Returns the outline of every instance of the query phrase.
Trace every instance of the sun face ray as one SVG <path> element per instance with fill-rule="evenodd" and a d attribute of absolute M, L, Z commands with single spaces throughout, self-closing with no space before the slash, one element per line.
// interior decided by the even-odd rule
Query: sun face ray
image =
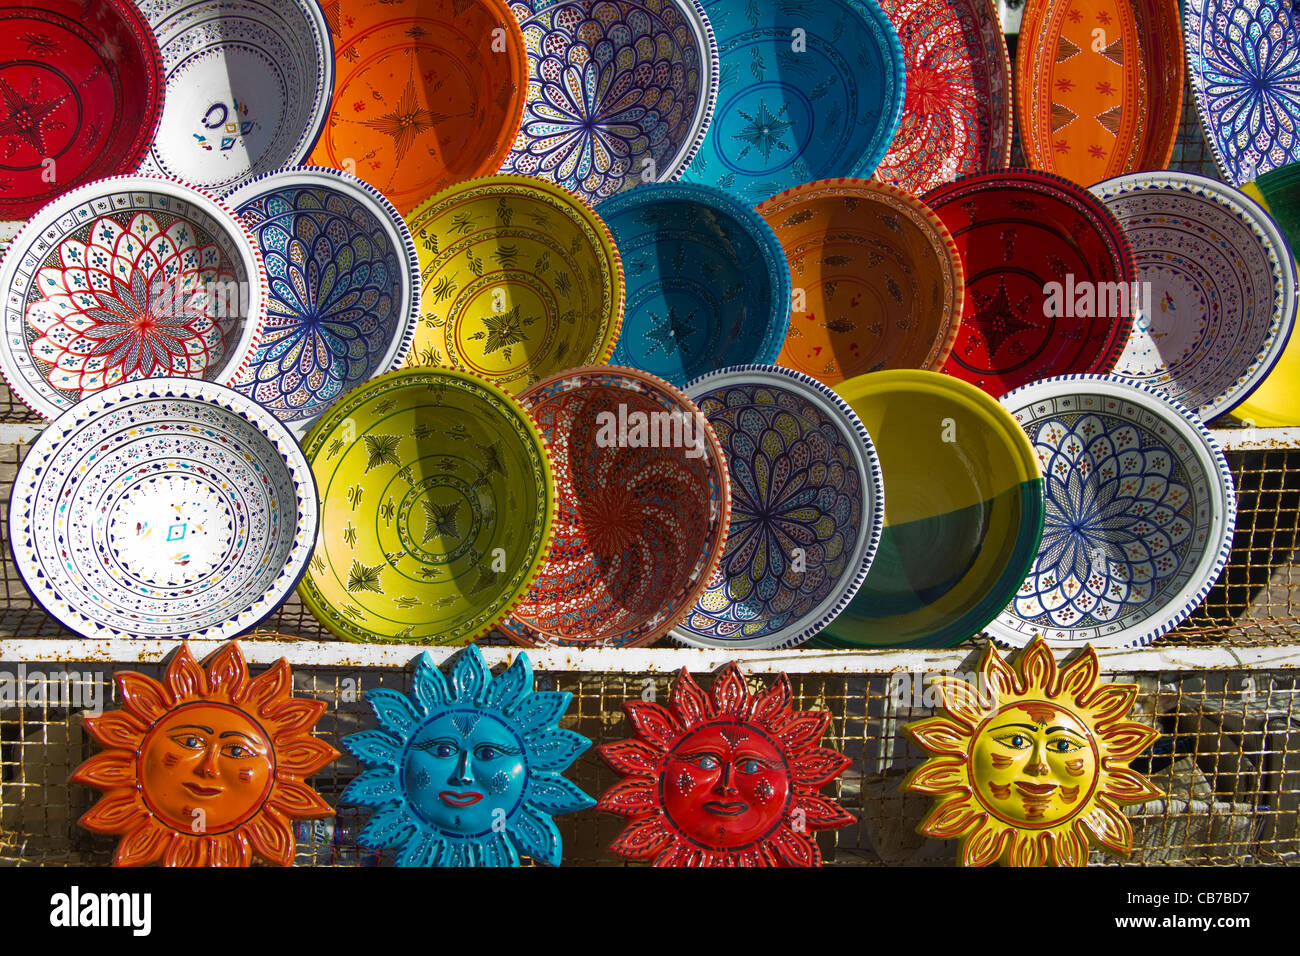
<path fill-rule="evenodd" d="M 754 696 L 733 662 L 719 671 L 708 694 L 682 669 L 674 683 L 667 708 L 648 701 L 626 702 L 623 708 L 637 736 L 599 748 L 603 758 L 623 779 L 604 792 L 596 808 L 628 818 L 628 824 L 610 848 L 615 854 L 632 860 L 651 860 L 655 866 L 817 866 L 822 860 L 813 832 L 853 824 L 854 818 L 819 790 L 839 776 L 851 762 L 839 752 L 818 746 L 832 719 L 827 711 L 794 711 L 787 675 Z"/>
<path fill-rule="evenodd" d="M 343 738 L 342 745 L 368 768 L 347 787 L 341 802 L 375 809 L 357 841 L 368 849 L 395 849 L 398 866 L 518 866 L 522 855 L 553 865 L 561 863 L 562 845 L 551 816 L 592 807 L 595 801 L 561 774 L 591 744 L 587 738 L 558 726 L 572 699 L 568 692 L 534 692 L 533 669 L 526 654 L 520 653 L 509 668 L 494 678 L 477 647 L 471 645 L 458 656 L 448 680 L 425 653 L 417 660 L 409 696 L 383 687 L 365 695 L 380 726 Z"/>
<path fill-rule="evenodd" d="M 935 807 L 917 829 L 932 838 L 961 840 L 960 863 L 975 867 L 999 862 L 1017 866 L 1086 866 L 1090 842 L 1113 853 L 1128 854 L 1133 833 L 1120 805 L 1144 802 L 1161 795 L 1148 779 L 1127 765 L 1159 735 L 1147 725 L 1126 721 L 1136 698 L 1136 686 L 1101 683 L 1098 658 L 1090 646 L 1072 663 L 1059 669 L 1048 645 L 1041 638 L 1031 642 L 1013 668 L 989 644 L 981 661 L 977 687 L 952 677 L 933 681 L 942 703 L 940 715 L 906 725 L 910 739 L 932 756 L 908 776 L 905 788 L 935 796 Z"/>
<path fill-rule="evenodd" d="M 231 640 L 200 665 L 184 643 L 174 655 L 161 682 L 131 671 L 114 675 L 123 708 L 83 719 L 89 732 L 105 749 L 82 764 L 70 779 L 106 792 L 80 823 L 93 832 L 121 835 L 113 865 L 248 866 L 256 857 L 280 865 L 290 865 L 295 847 L 291 821 L 334 816 L 334 810 L 304 781 L 340 755 L 333 747 L 310 734 L 326 703 L 292 697 L 292 674 L 284 659 L 253 679 L 237 643 Z"/>

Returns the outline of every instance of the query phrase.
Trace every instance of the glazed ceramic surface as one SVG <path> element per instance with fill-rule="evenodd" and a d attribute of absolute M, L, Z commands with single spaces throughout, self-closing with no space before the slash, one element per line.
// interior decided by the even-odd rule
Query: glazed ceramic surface
<path fill-rule="evenodd" d="M 159 41 L 166 75 L 166 92 L 162 118 L 143 168 L 225 195 L 256 176 L 301 163 L 312 150 L 325 122 L 334 81 L 331 39 L 319 4 L 310 0 L 138 0 Z"/>
<path fill-rule="evenodd" d="M 163 99 L 162 61 L 155 38 L 135 5 L 127 0 L 87 4 L 71 0 L 43 0 L 39 4 L 15 2 L 0 9 L 0 219 L 26 219 L 58 195 L 97 178 L 135 171 L 144 157 L 161 114 Z"/>
<path fill-rule="evenodd" d="M 105 388 L 56 420 L 34 443 L 18 472 L 8 517 L 15 565 L 36 599 L 60 622 L 85 637 L 220 638 L 242 633 L 271 614 L 289 595 L 306 566 L 318 525 L 317 495 L 307 463 L 288 430 L 256 403 L 226 388 L 187 379 L 156 379 Z"/>
<path fill-rule="evenodd" d="M 729 470 L 732 508 L 726 552 L 707 589 L 671 637 L 689 646 L 775 648 L 797 646 L 816 634 L 848 604 L 865 579 L 879 542 L 884 513 L 883 484 L 874 445 L 857 415 L 831 389 L 802 374 L 776 366 L 740 366 L 709 374 L 687 385 L 687 395 L 705 415 L 722 446 Z"/>
<path fill-rule="evenodd" d="M 1095 197 L 1072 183 L 1050 174 L 1020 170 L 967 177 L 927 194 L 924 199 L 950 231 L 962 258 L 966 299 L 961 327 L 944 371 L 972 383 L 995 397 L 1023 384 L 1056 374 L 1110 371 L 1124 349 L 1133 321 L 1135 269 L 1132 253 L 1115 218 Z M 1099 289 L 1118 291 L 1100 303 Z"/>
<path fill-rule="evenodd" d="M 875 0 L 789 0 L 769 5 L 749 0 L 711 0 L 703 5 L 718 41 L 720 65 L 716 112 L 700 148 L 683 179 L 723 187 L 752 205 L 800 183 L 823 178 L 871 175 L 893 140 L 903 107 L 906 68 L 898 34 Z"/>
<path fill-rule="evenodd" d="M 442 189 L 462 181 L 496 172 L 509 154 L 520 127 L 528 85 L 528 55 L 517 20 L 503 0 L 330 0 L 324 7 L 337 56 L 337 80 L 328 122 L 311 162 L 352 172 L 380 190 L 403 214 Z"/>
<path fill-rule="evenodd" d="M 511 5 L 521 27 L 528 55 L 528 92 L 522 127 L 501 172 L 540 176 L 561 185 L 593 204 L 641 183 L 676 179 L 693 157 L 712 118 L 718 71 L 717 45 L 703 9 L 696 0 L 571 0 L 555 3 L 526 0 Z"/>
<path fill-rule="evenodd" d="M 1114 374 L 1154 386 L 1208 420 L 1234 408 L 1258 386 L 1277 363 L 1291 335 L 1296 313 L 1296 270 L 1285 239 L 1272 219 L 1253 201 L 1215 180 L 1187 173 L 1157 172 L 1134 174 L 1098 183 L 1091 190 L 1117 218 L 1134 252 L 1143 296 L 1141 310 Z"/>
<path fill-rule="evenodd" d="M 200 666 L 184 642 L 172 658 L 161 682 L 130 670 L 114 674 L 121 709 L 83 718 L 87 731 L 105 749 L 80 765 L 70 780 L 106 791 L 100 800 L 79 822 L 93 832 L 121 835 L 113 861 L 115 866 L 248 866 L 256 861 L 290 866 L 296 849 L 292 821 L 332 817 L 335 812 L 305 780 L 340 756 L 333 747 L 310 733 L 327 706 L 326 701 L 293 697 L 292 673 L 284 658 L 253 679 L 237 643 L 225 643 Z"/>
<path fill-rule="evenodd" d="M 724 191 L 691 184 L 651 184 L 603 202 L 597 209 L 608 225 L 624 261 L 627 278 L 627 310 L 622 333 L 613 352 L 613 363 L 645 370 L 677 386 L 707 372 L 732 365 L 775 363 L 789 324 L 790 274 L 780 242 L 761 216 Z"/>
<path fill-rule="evenodd" d="M 162 376 L 184 376 L 229 384 L 237 377 L 259 340 L 267 315 L 264 263 L 250 233 L 225 205 L 207 193 L 155 177 L 123 176 L 98 181 L 66 194 L 45 207 L 20 232 L 0 266 L 5 343 L 0 353 L 0 368 L 15 394 L 38 413 L 52 419 L 82 399 L 117 383 Z"/>
<path fill-rule="evenodd" d="M 932 372 L 899 370 L 875 373 L 846 381 L 836 388 L 868 430 L 879 456 L 884 479 L 885 515 L 881 541 L 867 578 L 850 604 L 817 638 L 818 644 L 843 647 L 951 647 L 979 632 L 1014 597 L 1038 551 L 1043 522 L 1042 479 L 1031 444 L 1011 416 L 981 390 L 959 380 Z"/>
<path fill-rule="evenodd" d="M 899 33 L 906 69 L 906 91 L 899 127 L 888 150 L 875 171 L 875 178 L 917 195 L 963 175 L 1003 168 L 1009 163 L 1014 120 L 1011 98 L 1012 85 L 1007 45 L 993 0 L 881 0 L 881 7 Z"/>
<path fill-rule="evenodd" d="M 1018 111 L 1029 165 L 1059 174 L 1084 185 L 1132 171 L 1162 168 L 1169 163 L 1180 125 L 1184 78 L 1182 40 L 1178 0 L 1028 0 L 1021 26 L 1017 62 Z"/>
<path fill-rule="evenodd" d="M 1045 481 L 1046 516 L 1041 547 L 1016 597 L 987 628 L 991 637 L 1018 646 L 1041 635 L 1053 646 L 1123 647 L 1146 644 L 1177 626 L 1200 604 L 1223 569 L 1230 549 L 1236 509 L 1233 480 L 1222 452 L 1195 414 L 1152 388 L 1105 376 L 1078 376 L 1046 380 L 1008 394 L 1002 401 L 1032 441 Z"/>
<path fill-rule="evenodd" d="M 1225 179 L 1236 186 L 1253 180 L 1262 173 L 1300 160 L 1300 10 L 1281 0 L 1187 0 L 1183 16 L 1188 69 L 1200 118 L 1219 169 Z"/>
<path fill-rule="evenodd" d="M 547 551 L 555 508 L 554 484 L 545 443 L 529 416 L 512 397 L 473 375 L 446 369 L 405 369 L 379 376 L 338 400 L 304 439 L 304 448 L 317 479 L 322 503 L 321 532 L 310 567 L 298 591 L 309 610 L 335 635 L 346 640 L 449 644 L 466 643 L 489 631 L 525 593 Z"/>
<path fill-rule="evenodd" d="M 622 858 L 652 861 L 655 866 L 821 866 L 822 859 L 814 834 L 856 822 L 832 797 L 819 793 L 848 767 L 851 760 L 834 750 L 817 745 L 831 724 L 830 711 L 795 711 L 789 679 L 781 672 L 772 685 L 752 694 L 736 663 L 720 668 L 707 694 L 683 667 L 675 681 L 666 707 L 645 699 L 622 704 L 636 737 L 600 746 L 601 756 L 623 779 L 603 794 L 596 808 L 626 818 L 628 824 L 609 849 Z"/>
<path fill-rule="evenodd" d="M 378 374 L 399 367 L 411 346 L 420 299 L 418 262 L 410 233 L 394 206 L 357 178 L 322 168 L 297 168 L 257 179 L 228 197 L 230 204 L 255 236 L 265 264 L 270 294 L 266 329 L 251 360 L 232 386 L 272 411 L 300 435 L 344 392 Z"/>
<path fill-rule="evenodd" d="M 447 366 L 475 372 L 513 394 L 562 369 L 608 360 L 618 336 L 624 309 L 624 279 L 621 258 L 602 219 L 568 190 L 528 176 L 494 176 L 456 185 L 422 204 L 407 217 L 416 244 L 422 279 L 420 315 L 408 364 Z"/>
<path fill-rule="evenodd" d="M 947 228 L 922 202 L 897 187 L 863 180 L 829 180 L 798 186 L 756 207 L 783 244 L 795 293 L 788 331 L 777 361 L 829 385 L 868 372 L 891 368 L 940 369 L 947 359 L 960 327 L 964 285 L 961 260 Z"/>
<path fill-rule="evenodd" d="M 558 867 L 563 846 L 552 816 L 593 807 L 596 801 L 563 776 L 563 771 L 591 745 L 587 738 L 558 726 L 572 699 L 568 692 L 534 691 L 533 668 L 526 653 L 518 654 L 509 668 L 494 678 L 477 647 L 472 645 L 461 652 L 447 678 L 424 653 L 416 663 L 409 695 L 385 687 L 367 691 L 366 698 L 378 721 L 378 728 L 347 736 L 341 742 L 367 769 L 347 787 L 340 802 L 373 808 L 373 815 L 356 840 L 363 847 L 395 850 L 397 866 L 518 866 L 522 855 Z"/>
<path fill-rule="evenodd" d="M 931 756 L 908 776 L 907 789 L 934 797 L 934 809 L 918 827 L 920 834 L 938 839 L 960 839 L 959 864 L 983 867 L 995 863 L 1016 866 L 1086 866 L 1090 843 L 1114 854 L 1128 854 L 1133 842 L 1133 829 L 1121 806 L 1164 797 L 1164 793 L 1128 765 L 1160 735 L 1145 724 L 1127 721 L 1137 696 L 1138 685 L 1103 683 L 1096 652 L 1090 647 L 1067 666 L 1059 668 L 1049 647 L 1038 639 L 1023 653 L 1014 667 L 1003 661 L 993 646 L 987 644 L 974 684 L 952 676 L 931 679 L 941 701 L 941 714 L 904 727 L 911 739 Z"/>
<path fill-rule="evenodd" d="M 683 393 L 652 376 L 631 369 L 607 366 L 571 370 L 536 384 L 519 397 L 546 436 L 551 449 L 559 498 L 554 544 L 534 586 L 503 627 L 509 638 L 526 645 L 643 646 L 654 642 L 674 628 L 697 602 L 716 570 L 725 548 L 731 503 L 724 452 L 702 413 Z"/>

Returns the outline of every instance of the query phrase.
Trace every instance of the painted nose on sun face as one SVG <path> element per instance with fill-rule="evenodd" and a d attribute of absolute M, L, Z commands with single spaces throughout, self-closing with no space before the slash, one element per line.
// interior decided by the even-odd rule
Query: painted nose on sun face
<path fill-rule="evenodd" d="M 730 761 L 724 761 L 721 765 L 719 778 L 713 792 L 721 794 L 734 794 L 738 792 L 732 782 L 733 766 Z"/>
<path fill-rule="evenodd" d="M 448 782 L 454 784 L 468 784 L 472 782 L 472 778 L 470 772 L 470 763 L 471 757 L 468 748 L 461 751 L 452 774 Z"/>
<path fill-rule="evenodd" d="M 196 775 L 203 777 L 214 777 L 218 776 L 217 748 L 215 745 L 206 748 L 204 754 L 195 771 Z"/>
<path fill-rule="evenodd" d="M 1025 773 L 1035 776 L 1045 776 L 1051 771 L 1046 759 L 1045 741 L 1034 741 L 1032 748 L 1030 758 L 1025 768 Z"/>

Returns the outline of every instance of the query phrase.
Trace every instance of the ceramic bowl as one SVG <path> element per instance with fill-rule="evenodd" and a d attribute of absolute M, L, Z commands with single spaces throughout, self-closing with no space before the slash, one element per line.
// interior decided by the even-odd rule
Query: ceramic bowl
<path fill-rule="evenodd" d="M 641 183 L 676 179 L 695 154 L 712 117 L 718 70 L 717 44 L 702 8 L 696 0 L 570 0 L 566 2 L 525 1 L 511 4 L 519 21 L 528 54 L 528 94 L 522 126 L 502 172 L 539 176 L 558 183 L 593 204 Z"/>
<path fill-rule="evenodd" d="M 532 590 L 501 628 L 513 640 L 523 645 L 608 646 L 646 646 L 668 633 L 696 603 L 716 569 L 725 547 L 731 500 L 724 454 L 706 419 L 682 392 L 644 372 L 604 365 L 570 370 L 535 384 L 519 398 L 538 423 L 551 448 L 559 497 L 554 544 Z"/>
<path fill-rule="evenodd" d="M 267 325 L 259 346 L 233 387 L 260 402 L 300 436 L 340 395 L 376 375 L 399 367 L 411 346 L 420 299 L 418 262 L 410 233 L 397 210 L 371 187 L 356 178 L 325 168 L 309 167 L 287 170 L 254 180 L 227 198 L 256 239 L 267 271 L 269 297 Z"/>
<path fill-rule="evenodd" d="M 613 351 L 613 363 L 645 370 L 677 386 L 707 372 L 733 365 L 775 363 L 789 326 L 790 272 L 778 238 L 760 215 L 725 192 L 693 183 L 649 184 L 601 203 L 597 210 L 607 224 L 622 257 L 627 276 L 627 308 L 623 331 Z"/>
<path fill-rule="evenodd" d="M 316 489 L 307 463 L 293 437 L 269 412 L 232 390 L 199 380 L 165 378 L 124 383 L 98 392 L 57 418 L 37 439 L 19 469 L 9 511 L 10 539 L 16 566 L 34 596 L 54 618 L 85 637 L 226 638 L 241 634 L 270 615 L 291 593 L 309 559 L 318 523 Z"/>
<path fill-rule="evenodd" d="M 99 180 L 64 195 L 42 209 L 18 234 L 0 266 L 4 332 L 0 368 L 16 396 L 50 420 L 77 402 L 106 387 L 140 378 L 178 376 L 231 384 L 251 356 L 264 326 L 267 309 L 264 265 L 253 237 L 227 206 L 208 193 L 154 176 L 123 176 Z"/>
<path fill-rule="evenodd" d="M 223 196 L 259 175 L 302 163 L 311 152 L 325 124 L 334 82 L 333 44 L 322 8 L 315 0 L 140 0 L 140 6 L 158 39 L 166 75 L 166 96 L 161 121 L 142 170 L 173 177 Z"/>
<path fill-rule="evenodd" d="M 0 150 L 4 156 L 0 202 L 0 219 L 27 219 L 46 203 L 69 190 L 101 177 L 134 172 L 143 160 L 161 115 L 164 86 L 161 57 L 155 37 L 137 7 L 128 0 L 106 0 L 92 5 L 75 0 L 43 0 L 40 4 L 14 3 L 0 10 Z"/>

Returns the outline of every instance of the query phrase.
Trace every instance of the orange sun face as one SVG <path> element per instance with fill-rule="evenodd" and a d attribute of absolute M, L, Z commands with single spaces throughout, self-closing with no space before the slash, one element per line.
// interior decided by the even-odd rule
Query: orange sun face
<path fill-rule="evenodd" d="M 1037 638 L 1024 652 L 1015 670 L 989 645 L 981 662 L 978 688 L 953 677 L 934 681 L 943 702 L 942 715 L 907 725 L 908 735 L 933 756 L 908 778 L 907 789 L 935 795 L 935 807 L 918 829 L 934 838 L 961 838 L 961 864 L 984 865 L 1000 861 L 1016 865 L 1086 865 L 1089 841 L 1113 852 L 1126 854 L 1131 849 L 1132 830 L 1119 805 L 1146 801 L 1161 794 L 1148 780 L 1127 765 L 1159 735 L 1142 724 L 1124 721 L 1136 699 L 1137 686 L 1100 683 L 1098 658 L 1090 646 L 1071 664 L 1059 670 L 1048 644 Z"/>
<path fill-rule="evenodd" d="M 114 675 L 124 708 L 84 719 L 88 730 L 106 749 L 83 763 L 70 779 L 106 791 L 105 796 L 79 821 L 93 832 L 121 834 L 114 865 L 143 865 L 160 861 L 166 866 L 249 865 L 254 856 L 288 866 L 295 850 L 292 821 L 331 816 L 335 813 L 304 780 L 339 756 L 334 748 L 309 733 L 326 707 L 325 702 L 292 698 L 292 675 L 284 659 L 253 679 L 238 646 L 233 640 L 216 651 L 202 668 L 184 643 L 167 668 L 162 683 L 130 671 Z"/>

